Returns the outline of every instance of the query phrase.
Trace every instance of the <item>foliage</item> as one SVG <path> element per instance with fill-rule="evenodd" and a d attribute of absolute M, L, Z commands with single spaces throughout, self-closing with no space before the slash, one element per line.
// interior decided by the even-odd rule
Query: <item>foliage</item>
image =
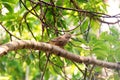
<path fill-rule="evenodd" d="M 101 17 L 106 16 L 105 11 L 106 13 L 106 4 L 102 1 L 104 0 L 43 0 L 45 1 L 37 0 L 0 0 L 0 22 L 1 26 L 4 30 L 0 35 L 0 43 L 3 44 L 9 41 L 19 39 L 24 39 L 42 41 L 46 42 L 53 38 L 62 34 L 66 32 L 68 32 L 75 35 L 72 39 L 69 44 L 66 45 L 65 49 L 76 54 L 83 56 L 92 56 L 105 61 L 118 62 L 120 61 L 119 59 L 120 53 L 119 31 L 114 27 L 110 27 L 110 32 L 97 32 L 100 28 L 102 22 Z M 58 57 L 60 56 L 51 55 L 49 59 L 46 56 L 44 52 L 35 51 L 31 50 L 20 50 L 11 52 L 7 55 L 0 58 L 0 76 L 6 76 L 10 78 L 10 80 L 20 80 L 24 79 L 28 76 L 30 80 L 39 80 L 43 75 L 45 80 L 51 79 L 52 80 L 57 80 L 55 79 L 62 80 L 67 79 L 76 80 L 80 80 L 84 79 L 85 80 L 92 79 L 97 72 L 101 72 L 101 68 L 99 68 L 93 65 L 82 64 L 78 64 L 74 62 Z M 115 79 L 119 76 L 114 73 L 111 79 Z M 46 63 L 47 65 L 45 69 L 45 67 Z M 48 63 L 46 62 L 49 61 Z M 44 75 L 42 74 L 45 73 Z"/>

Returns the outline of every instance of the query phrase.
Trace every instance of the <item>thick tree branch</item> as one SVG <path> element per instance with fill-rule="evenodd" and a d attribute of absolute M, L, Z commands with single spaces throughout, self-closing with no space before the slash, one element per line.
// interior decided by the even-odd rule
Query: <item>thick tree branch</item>
<path fill-rule="evenodd" d="M 67 51 L 57 46 L 42 42 L 39 42 L 27 40 L 17 40 L 19 41 L 14 41 L 4 44 L 0 46 L 0 56 L 7 54 L 10 50 L 11 51 L 19 49 L 28 49 L 41 50 L 46 52 L 50 51 L 48 52 L 52 53 L 56 55 L 60 55 L 59 56 L 63 57 L 72 61 L 74 61 L 78 63 L 92 64 L 103 67 L 116 69 L 120 69 L 120 65 L 116 63 L 108 62 L 103 61 L 99 60 L 89 57 L 80 56 Z"/>

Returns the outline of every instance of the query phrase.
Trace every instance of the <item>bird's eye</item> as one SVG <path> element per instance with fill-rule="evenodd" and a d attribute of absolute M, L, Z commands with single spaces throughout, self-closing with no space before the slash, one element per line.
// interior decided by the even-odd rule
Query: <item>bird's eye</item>
<path fill-rule="evenodd" d="M 66 36 L 67 39 L 71 38 L 71 36 Z"/>

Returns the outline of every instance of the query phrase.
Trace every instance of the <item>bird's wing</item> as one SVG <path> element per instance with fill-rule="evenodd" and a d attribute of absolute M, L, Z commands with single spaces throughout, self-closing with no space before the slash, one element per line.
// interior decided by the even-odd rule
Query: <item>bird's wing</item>
<path fill-rule="evenodd" d="M 58 37 L 49 41 L 52 42 L 56 42 L 62 39 L 60 38 L 62 37 Z"/>

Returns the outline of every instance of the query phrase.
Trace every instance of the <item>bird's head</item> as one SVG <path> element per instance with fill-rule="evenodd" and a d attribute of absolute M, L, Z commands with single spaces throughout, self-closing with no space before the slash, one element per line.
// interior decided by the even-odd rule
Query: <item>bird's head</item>
<path fill-rule="evenodd" d="M 71 38 L 71 34 L 69 33 L 65 33 L 64 36 L 66 39 L 70 39 Z"/>

